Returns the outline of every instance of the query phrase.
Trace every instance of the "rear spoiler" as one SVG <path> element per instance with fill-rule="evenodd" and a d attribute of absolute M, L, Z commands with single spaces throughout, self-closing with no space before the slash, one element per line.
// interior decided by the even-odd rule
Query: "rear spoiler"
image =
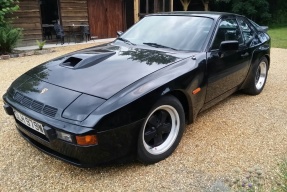
<path fill-rule="evenodd" d="M 249 19 L 248 19 L 256 28 L 258 31 L 265 32 L 266 33 L 268 31 L 269 27 L 267 26 L 261 26 L 256 23 L 253 21 Z"/>
<path fill-rule="evenodd" d="M 267 32 L 269 28 L 268 26 L 260 26 L 256 28 L 258 29 L 256 30 L 263 32 Z"/>

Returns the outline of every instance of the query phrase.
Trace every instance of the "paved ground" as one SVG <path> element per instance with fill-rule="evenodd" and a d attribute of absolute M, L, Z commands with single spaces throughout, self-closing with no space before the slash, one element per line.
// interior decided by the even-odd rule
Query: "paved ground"
<path fill-rule="evenodd" d="M 193 125 L 188 126 L 180 145 L 172 156 L 165 160 L 154 165 L 146 166 L 139 163 L 134 163 L 118 166 L 114 165 L 90 169 L 82 169 L 67 164 L 48 156 L 34 148 L 19 136 L 15 128 L 13 119 L 9 117 L 0 108 L 0 191 L 88 191 L 172 191 L 205 191 L 215 181 L 234 175 L 233 169 L 238 168 L 243 171 L 255 165 L 261 166 L 265 176 L 264 191 L 268 191 L 279 160 L 287 154 L 286 146 L 287 142 L 287 78 L 286 61 L 287 50 L 279 49 L 272 49 L 272 62 L 267 84 L 264 91 L 258 96 L 249 96 L 238 93 L 201 114 Z M 0 95 L 2 96 L 12 81 L 24 72 L 36 65 L 52 58 L 77 49 L 92 46 L 92 44 L 63 47 L 50 54 L 11 59 L 6 61 L 0 59 Z M 0 105 L 2 105 L 2 98 L 0 98 Z"/>

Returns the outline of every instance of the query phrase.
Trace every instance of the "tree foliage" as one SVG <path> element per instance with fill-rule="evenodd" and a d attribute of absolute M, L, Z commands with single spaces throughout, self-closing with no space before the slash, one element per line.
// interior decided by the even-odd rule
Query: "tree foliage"
<path fill-rule="evenodd" d="M 244 15 L 255 21 L 260 21 L 265 23 L 269 21 L 271 17 L 271 15 L 269 12 L 269 4 L 267 0 L 232 0 L 232 12 L 233 12 Z"/>
<path fill-rule="evenodd" d="M 209 3 L 215 1 L 213 2 L 218 2 L 216 3 L 221 2 L 229 3 L 231 1 L 229 0 L 201 0 L 202 4 L 203 4 L 204 8 L 205 11 L 209 11 Z"/>
<path fill-rule="evenodd" d="M 221 11 L 237 13 L 241 15 L 244 15 L 253 20 L 261 24 L 263 23 L 267 24 L 270 20 L 271 18 L 271 14 L 269 5 L 269 1 L 271 5 L 271 0 L 214 0 L 212 2 L 214 6 L 213 9 L 215 11 Z"/>
<path fill-rule="evenodd" d="M 287 0 L 179 0 L 183 6 L 186 11 L 191 3 L 202 3 L 203 7 L 205 11 L 217 11 L 232 12 L 244 15 L 261 24 L 277 25 L 280 24 L 287 24 Z M 193 6 L 189 8 L 193 11 Z"/>
<path fill-rule="evenodd" d="M 275 25 L 282 25 L 286 26 L 287 22 L 287 1 L 285 0 L 268 0 L 270 5 L 270 12 L 272 16 L 272 24 Z"/>
<path fill-rule="evenodd" d="M 8 22 L 8 18 L 10 18 L 11 14 L 19 9 L 18 2 L 17 0 L 0 0 L 0 27 L 6 25 Z"/>

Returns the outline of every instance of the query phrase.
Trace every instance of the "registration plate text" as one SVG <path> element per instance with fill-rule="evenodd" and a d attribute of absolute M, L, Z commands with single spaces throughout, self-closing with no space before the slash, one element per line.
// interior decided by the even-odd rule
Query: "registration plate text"
<path fill-rule="evenodd" d="M 31 128 L 36 131 L 40 133 L 45 135 L 44 128 L 43 130 L 43 125 L 33 120 L 17 111 L 14 110 L 14 114 L 16 119 L 30 128 Z"/>

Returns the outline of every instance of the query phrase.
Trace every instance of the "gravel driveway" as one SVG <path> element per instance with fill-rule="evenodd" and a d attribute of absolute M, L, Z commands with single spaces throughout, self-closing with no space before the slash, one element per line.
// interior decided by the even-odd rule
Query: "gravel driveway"
<path fill-rule="evenodd" d="M 0 191 L 89 191 L 169 191 L 173 190 L 180 191 L 204 191 L 216 180 L 232 175 L 234 169 L 238 168 L 244 171 L 256 165 L 261 167 L 265 176 L 264 191 L 268 191 L 279 160 L 287 154 L 287 78 L 286 61 L 287 50 L 281 49 L 272 49 L 272 61 L 266 86 L 263 92 L 257 96 L 249 96 L 239 93 L 235 94 L 219 104 L 200 114 L 195 123 L 188 126 L 181 142 L 174 154 L 166 160 L 152 165 L 146 166 L 139 163 L 134 163 L 89 169 L 77 168 L 44 154 L 33 147 L 20 137 L 15 128 L 13 118 L 4 114 L 4 110 L 0 109 Z M 0 60 L 0 66 L 1 72 L 0 77 L 0 105 L 2 106 L 2 96 L 12 81 L 29 69 L 47 60 L 71 51 L 90 46 L 90 44 L 57 48 L 55 52 L 44 55 L 38 55 L 7 60 Z"/>

